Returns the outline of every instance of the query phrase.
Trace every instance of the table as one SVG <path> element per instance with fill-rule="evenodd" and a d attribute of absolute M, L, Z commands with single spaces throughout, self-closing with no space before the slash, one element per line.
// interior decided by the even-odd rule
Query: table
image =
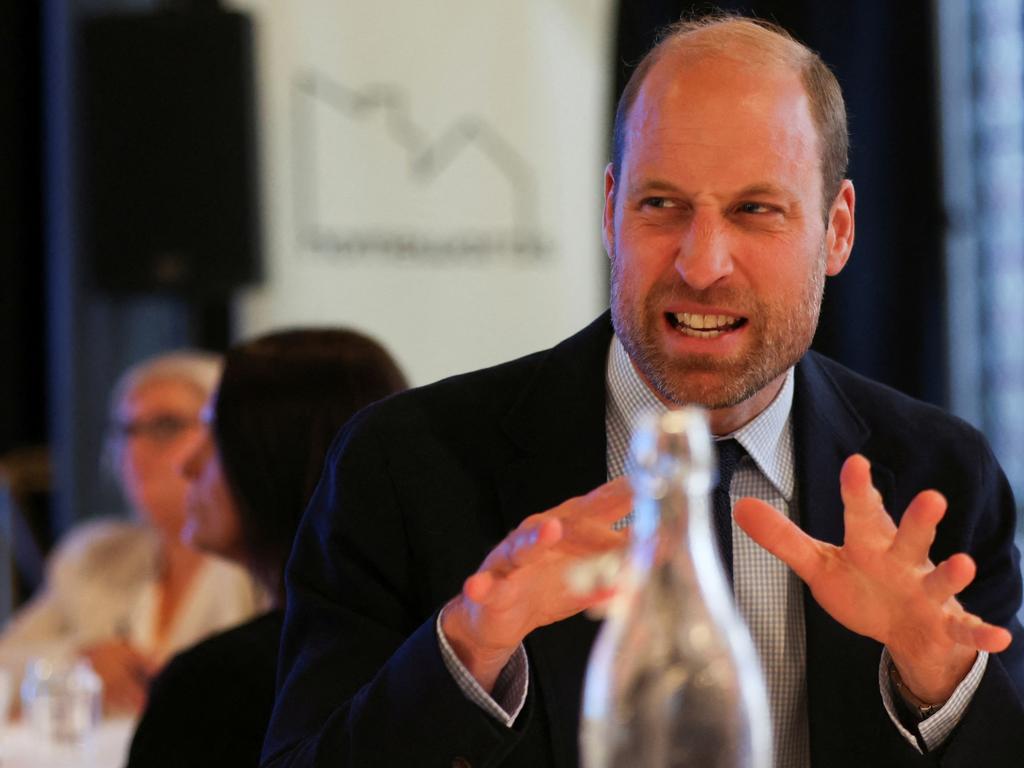
<path fill-rule="evenodd" d="M 0 768 L 123 768 L 136 723 L 134 718 L 121 717 L 104 719 L 97 730 L 84 743 L 77 745 L 52 744 L 44 741 L 23 722 L 10 722 L 5 725 L 0 724 Z"/>

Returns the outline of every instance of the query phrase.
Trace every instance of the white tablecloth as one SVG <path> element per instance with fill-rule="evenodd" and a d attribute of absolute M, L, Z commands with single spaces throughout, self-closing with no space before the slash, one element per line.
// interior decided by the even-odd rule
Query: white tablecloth
<path fill-rule="evenodd" d="M 72 746 L 51 744 L 42 740 L 23 722 L 9 722 L 5 725 L 0 724 L 0 768 L 120 768 L 124 765 L 136 721 L 131 718 L 113 718 L 104 720 L 97 731 L 82 744 Z"/>

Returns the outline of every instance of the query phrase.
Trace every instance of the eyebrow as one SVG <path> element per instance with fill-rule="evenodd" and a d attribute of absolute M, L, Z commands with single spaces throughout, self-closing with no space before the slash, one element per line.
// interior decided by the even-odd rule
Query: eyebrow
<path fill-rule="evenodd" d="M 737 197 L 756 196 L 764 195 L 784 197 L 795 201 L 798 197 L 786 189 L 777 185 L 766 182 L 750 185 L 741 189 L 736 195 Z"/>
<path fill-rule="evenodd" d="M 758 182 L 742 188 L 732 195 L 732 197 L 743 197 L 764 195 L 782 197 L 794 202 L 798 200 L 798 196 L 784 188 L 769 182 Z M 650 179 L 631 187 L 631 194 L 647 194 L 653 192 L 665 192 L 678 193 L 682 191 L 679 186 L 668 181 L 660 179 Z"/>
<path fill-rule="evenodd" d="M 671 192 L 676 193 L 680 191 L 679 187 L 667 181 L 655 179 L 646 180 L 639 184 L 631 186 L 630 191 L 632 194 L 636 194 L 654 192 Z"/>

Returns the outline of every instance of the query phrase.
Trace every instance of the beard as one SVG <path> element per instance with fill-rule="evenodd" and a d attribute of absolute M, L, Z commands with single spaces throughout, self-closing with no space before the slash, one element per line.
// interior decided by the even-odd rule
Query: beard
<path fill-rule="evenodd" d="M 809 348 L 817 326 L 825 283 L 825 246 L 823 242 L 817 260 L 799 295 L 768 299 L 755 296 L 749 291 L 730 286 L 713 287 L 703 290 L 692 289 L 680 279 L 656 284 L 640 302 L 628 291 L 618 254 L 612 256 L 611 305 L 614 329 L 637 371 L 664 401 L 677 405 L 698 404 L 710 410 L 732 407 L 752 397 L 794 365 Z M 669 355 L 659 342 L 665 331 L 664 307 L 679 301 L 693 302 L 700 305 L 726 307 L 746 318 L 748 339 L 742 350 L 730 357 L 705 354 Z"/>

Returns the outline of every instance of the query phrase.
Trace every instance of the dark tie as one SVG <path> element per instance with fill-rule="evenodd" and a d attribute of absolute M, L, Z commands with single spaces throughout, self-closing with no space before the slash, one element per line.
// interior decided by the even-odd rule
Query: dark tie
<path fill-rule="evenodd" d="M 719 466 L 718 481 L 713 493 L 714 519 L 714 526 L 724 570 L 731 586 L 733 580 L 732 531 L 732 513 L 729 489 L 734 471 L 745 452 L 741 445 L 734 438 L 715 442 L 719 457 Z"/>

